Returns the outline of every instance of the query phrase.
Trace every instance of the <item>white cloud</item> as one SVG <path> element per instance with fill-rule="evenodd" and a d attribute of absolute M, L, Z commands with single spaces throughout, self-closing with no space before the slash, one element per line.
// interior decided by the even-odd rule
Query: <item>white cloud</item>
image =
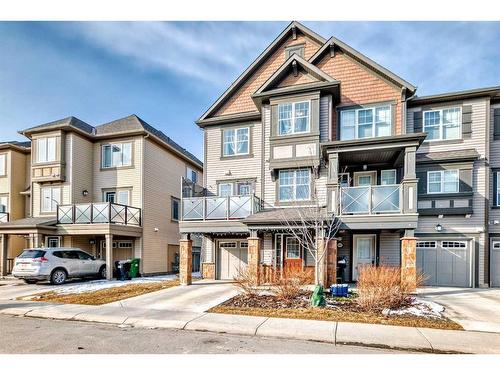
<path fill-rule="evenodd" d="M 70 29 L 70 36 L 83 37 L 90 44 L 112 54 L 131 59 L 133 63 L 144 68 L 152 68 L 183 75 L 192 79 L 198 79 L 222 87 L 226 85 L 239 74 L 248 62 L 262 50 L 273 37 L 273 32 L 269 33 L 267 29 L 276 29 L 276 25 L 247 23 L 213 23 L 209 22 L 197 23 L 167 22 L 82 22 L 78 23 L 66 24 L 62 30 L 67 33 Z"/>

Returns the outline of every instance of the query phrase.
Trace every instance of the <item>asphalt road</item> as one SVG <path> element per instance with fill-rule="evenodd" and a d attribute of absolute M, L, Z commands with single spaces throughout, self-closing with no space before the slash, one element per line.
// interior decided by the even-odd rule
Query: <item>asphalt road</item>
<path fill-rule="evenodd" d="M 43 353 L 62 354 L 179 354 L 186 353 L 201 354 L 246 353 L 285 354 L 347 354 L 351 353 L 366 354 L 401 353 L 396 351 L 352 346 L 336 346 L 332 344 L 293 340 L 275 339 L 212 333 L 161 329 L 144 329 L 71 321 L 62 321 L 0 315 L 0 353 L 9 354 L 39 354 Z"/>

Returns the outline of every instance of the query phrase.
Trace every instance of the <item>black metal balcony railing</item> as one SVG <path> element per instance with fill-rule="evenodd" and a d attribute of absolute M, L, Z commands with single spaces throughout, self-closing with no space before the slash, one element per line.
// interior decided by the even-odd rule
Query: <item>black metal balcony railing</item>
<path fill-rule="evenodd" d="M 401 196 L 402 192 L 401 185 L 397 184 L 393 185 L 378 185 L 370 186 L 342 187 L 340 190 L 340 214 L 373 214 L 398 213 L 402 212 L 400 203 L 402 200 Z"/>
<path fill-rule="evenodd" d="M 234 196 L 221 197 L 217 196 L 201 197 L 188 197 L 182 199 L 182 220 L 188 221 L 195 220 L 220 220 L 243 219 L 254 213 L 259 212 L 261 208 L 261 199 L 254 195 Z"/>
<path fill-rule="evenodd" d="M 102 202 L 104 203 L 86 203 L 80 204 L 58 205 L 57 212 L 57 224 L 101 224 L 105 223 L 141 226 L 141 209 L 125 205 L 114 203 Z"/>
<path fill-rule="evenodd" d="M 9 221 L 9 213 L 4 212 L 0 212 L 0 223 L 5 223 Z"/>

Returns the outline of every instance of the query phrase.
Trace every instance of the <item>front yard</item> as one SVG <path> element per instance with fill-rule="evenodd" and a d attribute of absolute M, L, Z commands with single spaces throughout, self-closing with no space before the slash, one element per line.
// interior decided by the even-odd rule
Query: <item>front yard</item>
<path fill-rule="evenodd" d="M 454 330 L 463 330 L 461 326 L 443 315 L 443 307 L 434 303 L 423 301 L 413 297 L 413 301 L 404 308 L 396 310 L 385 309 L 368 311 L 360 308 L 356 302 L 357 295 L 351 293 L 348 298 L 326 296 L 326 305 L 322 307 L 311 307 L 310 298 L 312 292 L 305 292 L 293 299 L 285 300 L 269 292 L 264 292 L 263 294 L 252 296 L 241 294 L 209 310 L 209 312 L 218 313 L 285 318 L 352 322 L 402 326 L 432 328 Z"/>

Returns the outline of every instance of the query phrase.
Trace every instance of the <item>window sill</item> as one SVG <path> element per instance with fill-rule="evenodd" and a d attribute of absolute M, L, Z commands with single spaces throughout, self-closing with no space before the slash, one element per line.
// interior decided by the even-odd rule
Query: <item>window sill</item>
<path fill-rule="evenodd" d="M 434 193 L 428 194 L 420 194 L 418 195 L 418 199 L 451 199 L 455 198 L 472 197 L 474 193 L 471 191 L 472 192 L 467 192 L 447 193 L 438 193 L 432 194 Z"/>
<path fill-rule="evenodd" d="M 302 200 L 300 201 L 275 201 L 275 206 L 285 206 L 290 207 L 297 206 L 295 207 L 304 206 L 310 206 L 316 204 L 317 204 L 317 202 L 310 200 Z"/>
<path fill-rule="evenodd" d="M 430 146 L 435 145 L 454 144 L 457 144 L 464 143 L 464 141 L 461 137 L 460 139 L 456 139 L 442 140 L 443 139 L 437 140 L 424 140 L 422 144 Z"/>
<path fill-rule="evenodd" d="M 133 169 L 134 167 L 134 165 L 132 165 L 130 166 L 112 167 L 100 167 L 100 171 L 107 171 L 120 170 Z"/>
<path fill-rule="evenodd" d="M 229 160 L 240 159 L 244 159 L 253 158 L 254 156 L 254 154 L 241 154 L 243 155 L 238 155 L 222 156 L 221 155 L 220 160 Z"/>

